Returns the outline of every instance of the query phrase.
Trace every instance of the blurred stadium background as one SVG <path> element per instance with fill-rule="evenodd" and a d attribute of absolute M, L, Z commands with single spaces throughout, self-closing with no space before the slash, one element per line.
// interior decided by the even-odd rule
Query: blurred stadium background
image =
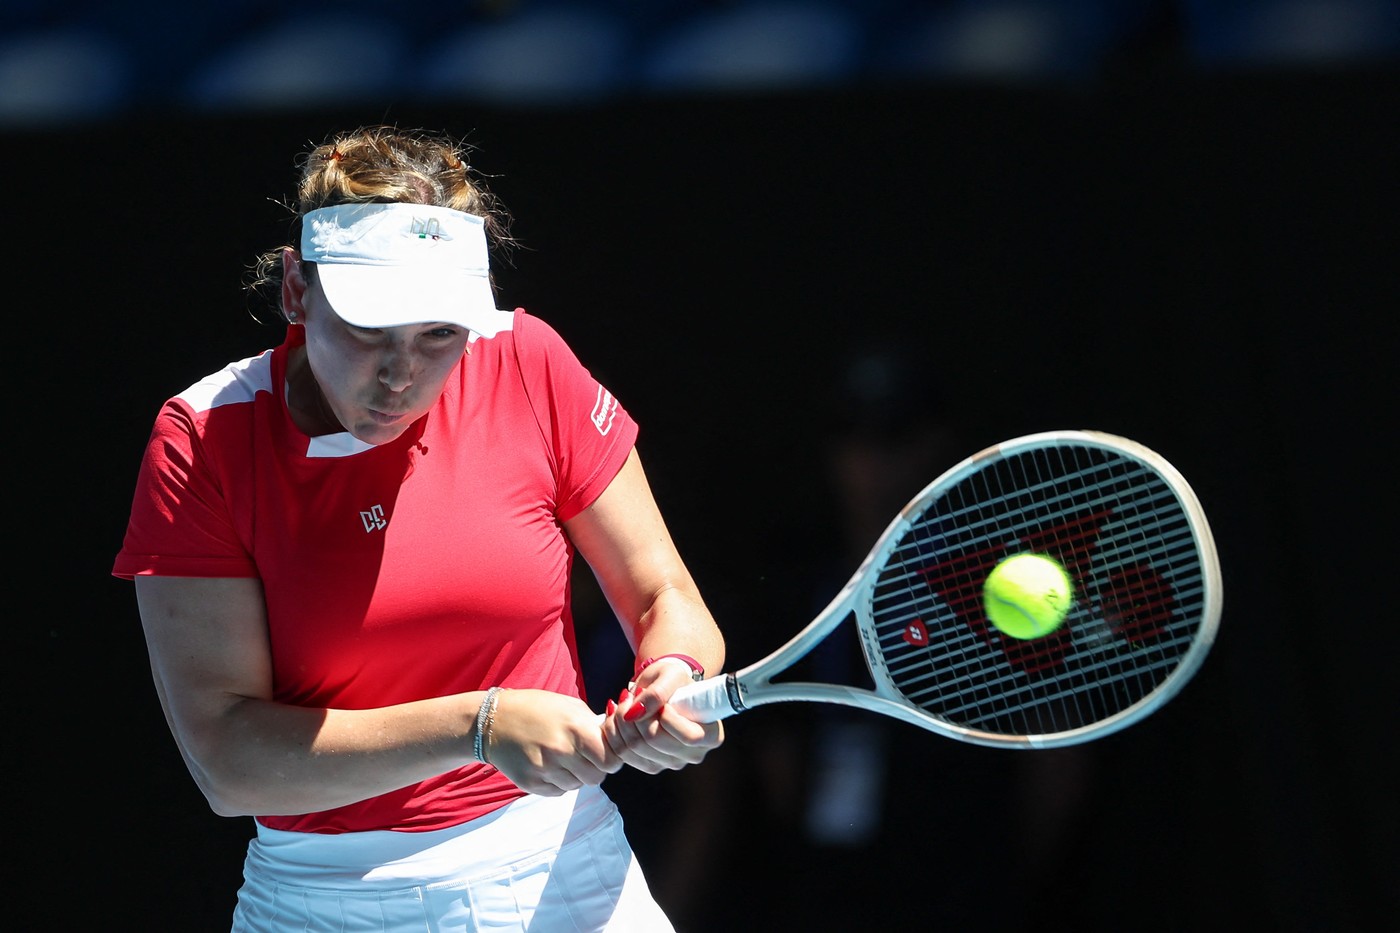
<path fill-rule="evenodd" d="M 389 101 L 424 103 L 469 100 L 509 105 L 552 106 L 660 95 L 707 95 L 774 89 L 917 85 L 933 82 L 1071 82 L 1140 78 L 1167 73 L 1372 67 L 1400 57 L 1400 5 L 1393 0 L 469 0 L 408 7 L 371 0 L 307 0 L 292 4 L 260 0 L 70 0 L 6 0 L 0 20 L 0 128 L 111 120 L 140 114 L 256 112 Z"/>
<path fill-rule="evenodd" d="M 251 320 L 240 285 L 244 265 L 283 236 L 295 154 L 333 129 L 380 121 L 451 131 L 472 141 L 527 246 L 494 268 L 504 299 L 554 323 L 643 425 L 644 454 L 672 528 L 728 632 L 736 665 L 774 647 L 840 584 L 813 571 L 843 553 L 825 459 L 852 350 L 870 335 L 894 339 L 937 384 L 899 413 L 956 429 L 959 454 L 1030 430 L 1090 426 L 1131 436 L 1163 452 L 1194 482 L 1220 539 L 1226 594 L 1222 636 L 1197 680 L 1152 721 L 1070 757 L 1028 758 L 937 739 L 908 727 L 886 733 L 881 834 L 855 846 L 804 836 L 802 810 L 817 728 L 797 709 L 736 718 L 725 750 L 686 773 L 609 778 L 646 866 L 683 932 L 934 928 L 1139 933 L 1252 929 L 1336 933 L 1395 930 L 1400 800 L 1387 779 L 1399 651 L 1391 612 L 1368 585 L 1393 576 L 1393 521 L 1378 516 L 1395 491 L 1383 456 L 1394 430 L 1394 323 L 1400 302 L 1400 0 L 496 0 L 403 4 L 362 0 L 0 0 L 0 143 L 12 256 L 8 440 L 21 590 L 12 596 L 11 832 L 19 859 L 10 923 L 17 930 L 226 931 L 251 822 L 214 817 L 189 778 L 155 700 L 130 585 L 110 578 L 142 446 L 159 402 L 196 378 L 281 337 Z M 616 683 L 617 644 L 596 642 L 597 697 Z"/>

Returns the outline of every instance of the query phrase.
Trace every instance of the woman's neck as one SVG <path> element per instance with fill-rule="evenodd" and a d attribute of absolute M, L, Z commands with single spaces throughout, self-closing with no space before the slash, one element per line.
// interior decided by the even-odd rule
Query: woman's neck
<path fill-rule="evenodd" d="M 304 345 L 291 350 L 286 372 L 286 402 L 290 416 L 297 428 L 309 437 L 314 437 L 345 432 L 344 428 L 332 412 L 310 368 Z"/>

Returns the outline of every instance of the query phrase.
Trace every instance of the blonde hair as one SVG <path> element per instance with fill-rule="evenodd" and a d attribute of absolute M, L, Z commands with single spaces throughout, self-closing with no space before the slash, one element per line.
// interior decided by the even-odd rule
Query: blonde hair
<path fill-rule="evenodd" d="M 463 141 L 444 135 L 380 125 L 336 133 L 301 156 L 296 204 L 287 206 L 293 214 L 290 245 L 299 248 L 302 218 L 310 211 L 337 204 L 406 202 L 448 207 L 482 217 L 492 253 L 503 253 L 516 243 L 509 233 L 510 216 L 466 160 L 471 148 Z M 247 291 L 281 315 L 282 256 L 286 245 L 262 253 L 250 268 L 246 282 Z"/>

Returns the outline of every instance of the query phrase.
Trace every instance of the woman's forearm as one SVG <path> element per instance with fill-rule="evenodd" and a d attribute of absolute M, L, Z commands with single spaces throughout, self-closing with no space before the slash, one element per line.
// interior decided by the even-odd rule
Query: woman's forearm
<path fill-rule="evenodd" d="M 196 729 L 177 730 L 177 738 L 191 770 L 214 811 L 225 816 L 298 814 L 335 808 L 402 787 L 472 762 L 476 714 L 485 693 L 472 692 L 368 710 L 307 709 L 254 698 L 237 699 Z"/>

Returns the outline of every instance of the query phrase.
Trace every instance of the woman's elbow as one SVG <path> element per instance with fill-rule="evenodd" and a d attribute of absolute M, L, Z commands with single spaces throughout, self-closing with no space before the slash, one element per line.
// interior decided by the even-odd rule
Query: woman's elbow
<path fill-rule="evenodd" d="M 209 804 L 211 810 L 216 816 L 231 818 L 256 815 L 237 807 L 227 805 L 221 800 L 206 794 L 206 799 Z"/>
<path fill-rule="evenodd" d="M 252 788 L 246 780 L 239 780 L 231 775 L 221 775 L 214 769 L 201 766 L 187 756 L 186 763 L 191 776 L 213 813 L 222 817 L 239 817 L 261 815 L 256 807 Z"/>

